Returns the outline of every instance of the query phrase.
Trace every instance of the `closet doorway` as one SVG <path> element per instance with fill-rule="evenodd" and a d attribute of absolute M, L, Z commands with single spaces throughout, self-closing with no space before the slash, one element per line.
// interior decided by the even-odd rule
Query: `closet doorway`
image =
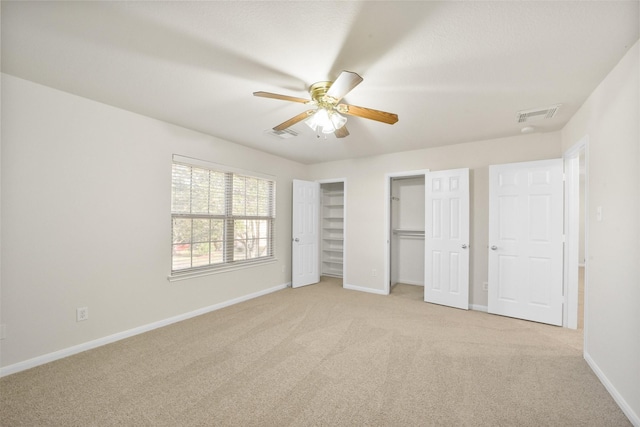
<path fill-rule="evenodd" d="M 292 246 L 291 271 L 293 288 L 316 284 L 321 280 L 321 276 L 329 276 L 342 279 L 345 272 L 345 249 L 346 180 L 305 181 L 293 179 L 292 208 Z M 339 285 L 344 286 L 341 279 Z"/>
<path fill-rule="evenodd" d="M 333 181 L 320 181 L 320 275 L 343 279 L 344 275 L 345 243 L 345 180 Z"/>
<path fill-rule="evenodd" d="M 429 171 L 422 170 L 387 175 L 388 215 L 388 236 L 387 243 L 388 257 L 386 292 L 391 293 L 416 294 L 416 299 L 422 299 L 424 292 L 425 240 L 425 173 Z M 418 287 L 414 289 L 406 287 L 407 285 Z"/>
<path fill-rule="evenodd" d="M 387 175 L 387 241 L 385 290 L 388 295 L 392 292 L 392 288 L 403 282 L 422 291 L 423 301 L 468 310 L 469 275 L 469 168 L 432 172 L 426 170 Z M 412 278 L 418 267 L 422 273 L 421 277 Z M 409 235 L 414 240 L 407 244 L 403 243 Z M 406 289 L 404 283 L 401 288 Z"/>

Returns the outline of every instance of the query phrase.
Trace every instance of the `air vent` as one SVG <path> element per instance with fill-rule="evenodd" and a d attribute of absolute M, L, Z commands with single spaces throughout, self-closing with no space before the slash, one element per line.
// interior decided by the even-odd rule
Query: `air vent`
<path fill-rule="evenodd" d="M 270 129 L 272 130 L 270 130 L 265 131 L 265 132 L 271 135 L 278 137 L 282 139 L 287 139 L 292 138 L 298 136 L 299 133 L 291 129 L 277 130 Z"/>
<path fill-rule="evenodd" d="M 561 104 L 551 106 L 538 108 L 527 110 L 517 112 L 517 122 L 520 123 L 543 119 L 549 119 L 554 117 L 559 108 L 560 108 Z"/>

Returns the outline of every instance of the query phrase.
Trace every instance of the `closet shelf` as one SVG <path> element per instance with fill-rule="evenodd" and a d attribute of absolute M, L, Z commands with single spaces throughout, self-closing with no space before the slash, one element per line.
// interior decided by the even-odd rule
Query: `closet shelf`
<path fill-rule="evenodd" d="M 323 274 L 321 275 L 332 277 L 336 277 L 341 278 L 343 275 L 342 269 L 338 271 L 330 272 L 323 272 Z"/>
<path fill-rule="evenodd" d="M 343 183 L 329 183 L 327 184 L 321 184 L 321 237 L 321 274 L 338 277 L 342 277 L 343 273 L 344 235 L 344 211 L 345 209 Z"/>
<path fill-rule="evenodd" d="M 426 235 L 424 230 L 410 229 L 393 229 L 393 234 L 398 235 L 409 235 L 422 236 Z"/>

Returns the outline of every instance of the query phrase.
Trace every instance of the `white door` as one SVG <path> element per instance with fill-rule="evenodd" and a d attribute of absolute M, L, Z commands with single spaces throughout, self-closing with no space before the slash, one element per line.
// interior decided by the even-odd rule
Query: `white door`
<path fill-rule="evenodd" d="M 562 158 L 540 161 L 490 166 L 489 253 L 488 312 L 496 314 L 556 325 L 562 325 L 563 295 L 563 166 Z"/>
<path fill-rule="evenodd" d="M 320 199 L 319 193 L 320 187 L 319 183 L 297 180 L 293 180 L 292 239 L 292 287 L 294 288 L 319 282 L 319 224 L 318 220 Z"/>
<path fill-rule="evenodd" d="M 425 301 L 468 310 L 469 276 L 469 170 L 465 169 L 430 172 L 425 175 L 425 215 L 426 219 L 425 236 Z"/>

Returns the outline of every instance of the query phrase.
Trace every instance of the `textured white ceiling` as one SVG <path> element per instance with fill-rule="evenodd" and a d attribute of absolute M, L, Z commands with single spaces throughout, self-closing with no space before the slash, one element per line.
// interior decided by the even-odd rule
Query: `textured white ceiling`
<path fill-rule="evenodd" d="M 588 1 L 492 2 L 288 2 L 185 2 L 1 2 L 3 72 L 304 163 L 312 163 L 466 142 L 519 134 L 523 125 L 516 122 L 516 111 L 562 103 L 562 107 L 554 119 L 532 123 L 539 131 L 559 130 L 639 37 L 639 2 Z M 318 137 L 301 122 L 293 127 L 301 135 L 284 141 L 264 131 L 307 109 L 303 104 L 253 97 L 252 92 L 261 90 L 308 98 L 308 85 L 321 80 L 333 80 L 344 69 L 359 73 L 365 80 L 344 98 L 347 103 L 397 113 L 400 121 L 393 126 L 350 116 L 347 125 L 351 135 L 343 139 Z"/>

